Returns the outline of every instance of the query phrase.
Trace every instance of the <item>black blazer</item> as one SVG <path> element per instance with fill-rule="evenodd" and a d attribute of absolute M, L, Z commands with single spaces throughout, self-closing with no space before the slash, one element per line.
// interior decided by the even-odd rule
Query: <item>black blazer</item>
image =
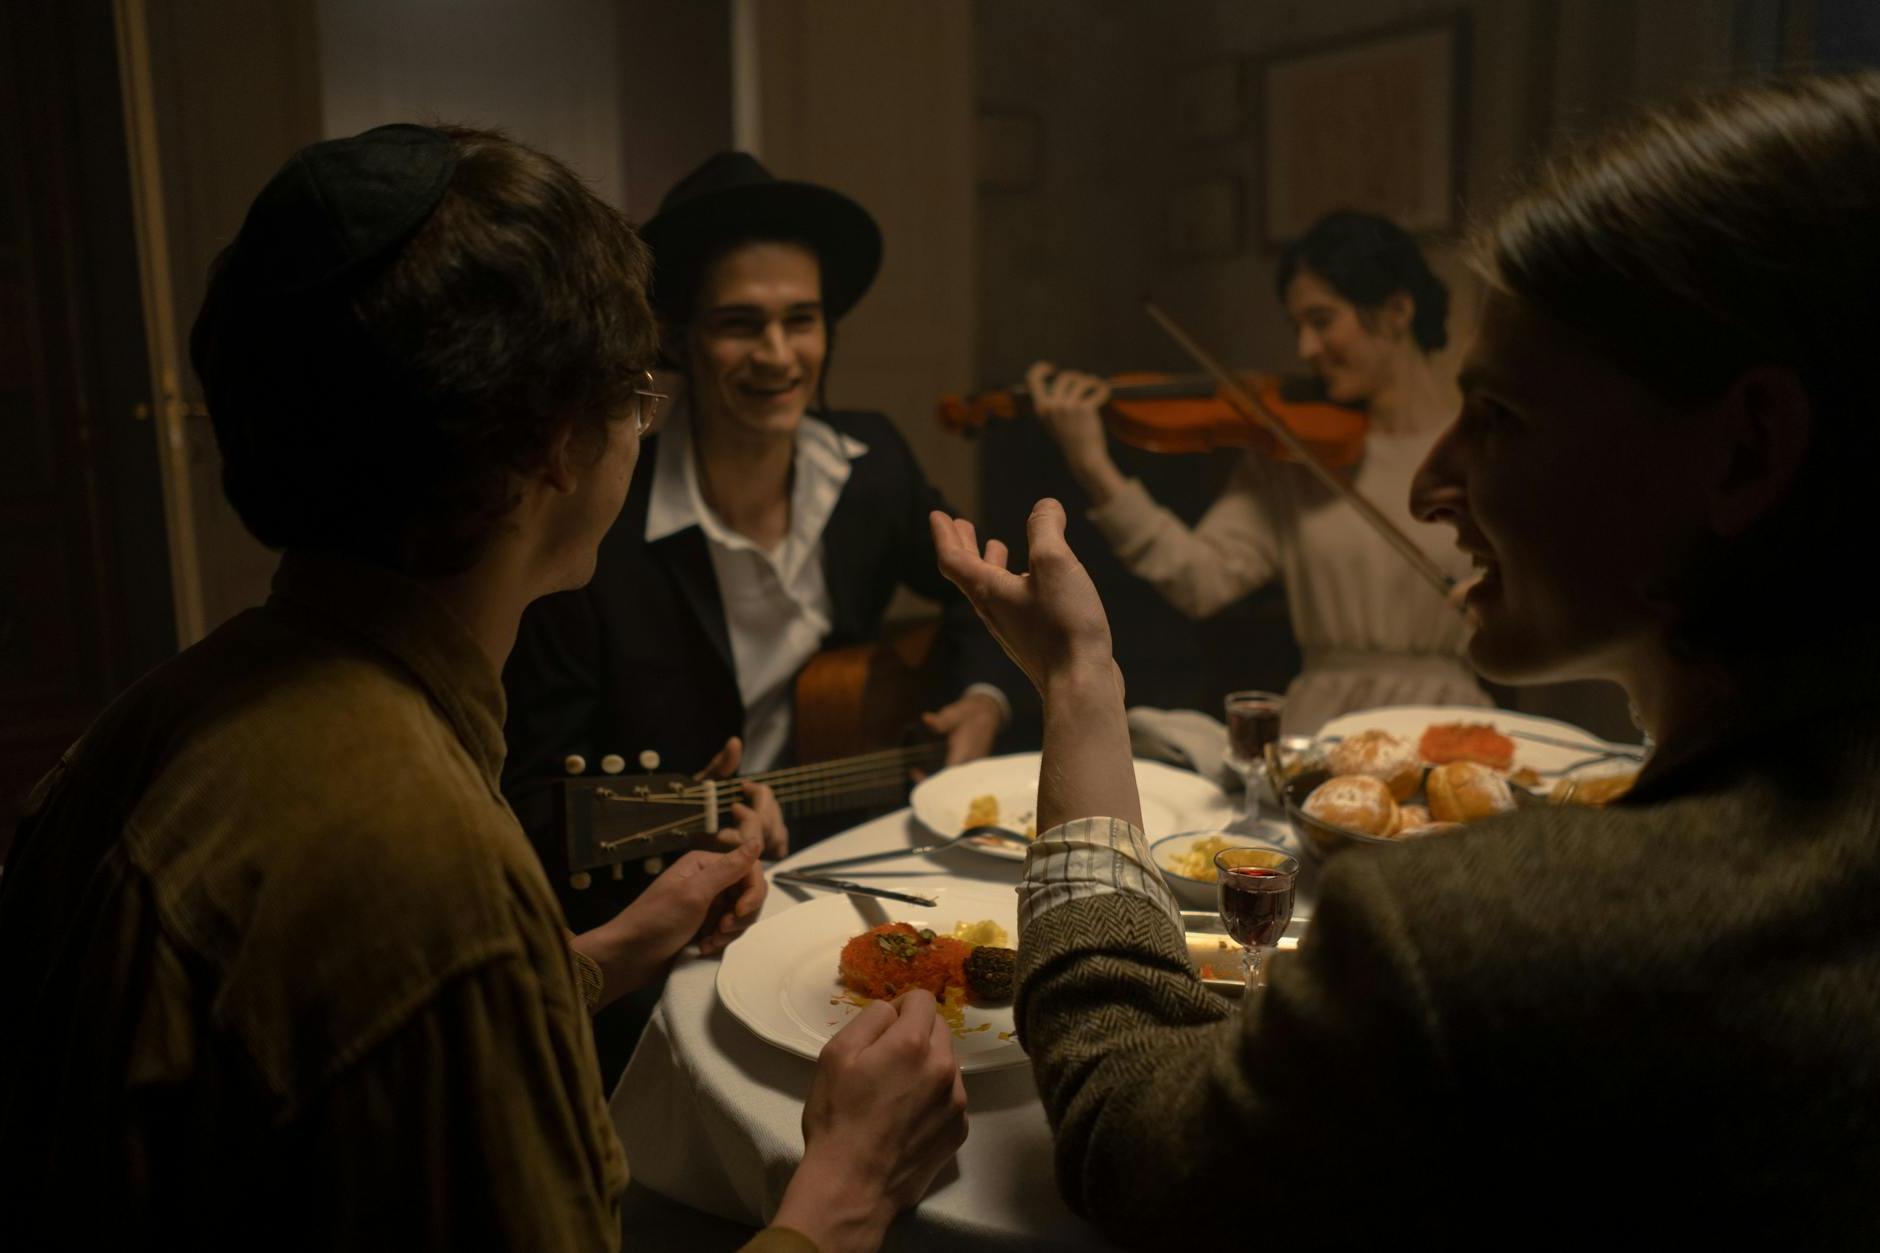
<path fill-rule="evenodd" d="M 530 783 L 559 776 L 565 756 L 578 753 L 590 763 L 616 752 L 632 765 L 644 749 L 658 751 L 664 771 L 690 772 L 701 767 L 744 722 L 723 606 L 703 532 L 695 525 L 649 545 L 644 538 L 657 450 L 649 440 L 619 518 L 601 545 L 595 576 L 585 589 L 546 597 L 528 609 L 503 679 L 508 693 L 506 792 L 536 844 L 558 892 L 567 900 L 566 849 L 545 790 Z M 824 572 L 834 614 L 827 649 L 876 639 L 891 596 L 901 585 L 942 603 L 944 663 L 951 689 L 933 696 L 949 701 L 971 682 L 990 682 L 1011 694 L 1021 677 L 936 566 L 927 513 L 946 504 L 924 477 L 903 438 L 886 417 L 864 411 L 817 415 L 835 429 L 864 443 L 823 534 Z M 586 891 L 569 913 L 587 913 L 606 892 Z"/>

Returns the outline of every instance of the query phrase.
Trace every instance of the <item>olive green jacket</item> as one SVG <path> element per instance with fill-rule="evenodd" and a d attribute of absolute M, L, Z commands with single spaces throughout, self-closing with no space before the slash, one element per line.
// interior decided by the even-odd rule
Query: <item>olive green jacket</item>
<path fill-rule="evenodd" d="M 269 599 L 147 677 L 102 716 L 38 791 L 0 883 L 0 1227 L 5 1247 L 176 1247 L 598 1250 L 617 1247 L 626 1164 L 598 1085 L 587 1013 L 596 970 L 579 971 L 553 892 L 499 791 L 504 700 L 496 671 L 466 630 L 417 585 L 371 567 L 290 555 Z"/>

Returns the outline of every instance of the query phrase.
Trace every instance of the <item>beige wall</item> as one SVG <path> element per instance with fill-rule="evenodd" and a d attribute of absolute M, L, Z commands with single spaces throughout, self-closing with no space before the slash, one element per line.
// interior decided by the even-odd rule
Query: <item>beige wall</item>
<path fill-rule="evenodd" d="M 264 598 L 277 558 L 248 535 L 220 491 L 220 460 L 209 424 L 200 407 L 200 390 L 185 358 L 187 334 L 203 296 L 210 262 L 234 236 L 255 193 L 291 151 L 320 137 L 316 36 L 312 8 L 301 0 L 191 0 L 147 5 L 149 54 L 173 295 L 169 312 L 178 332 L 179 359 L 172 364 L 196 410 L 186 421 L 191 502 L 195 525 L 205 630 Z"/>
<path fill-rule="evenodd" d="M 453 122 L 502 128 L 514 138 L 552 152 L 593 183 L 597 192 L 613 204 L 625 204 L 624 135 L 628 125 L 621 103 L 620 5 L 605 0 L 318 0 L 319 74 L 324 135 L 347 135 L 390 121 Z"/>
<path fill-rule="evenodd" d="M 977 504 L 971 447 L 939 431 L 932 416 L 937 395 L 965 387 L 973 376 L 974 276 L 972 149 L 973 90 L 972 11 L 968 5 L 921 0 L 752 0 L 744 15 L 754 26 L 756 61 L 745 87 L 757 91 L 757 154 L 777 176 L 822 182 L 855 197 L 879 219 L 886 240 L 883 270 L 873 290 L 840 327 L 829 393 L 832 405 L 881 410 L 894 418 L 930 477 L 956 507 L 971 512 Z"/>
<path fill-rule="evenodd" d="M 169 313 L 183 339 L 201 301 L 209 261 L 233 237 L 254 194 L 290 153 L 308 142 L 394 120 L 442 120 L 494 125 L 563 157 L 605 197 L 643 217 L 677 176 L 729 141 L 728 0 L 398 0 L 166 0 L 146 4 L 150 65 L 173 290 Z M 277 558 L 249 537 L 220 493 L 220 462 L 207 420 L 199 415 L 188 420 L 187 442 L 206 628 L 263 599 Z M 192 401 L 200 394 L 180 354 L 175 366 Z"/>

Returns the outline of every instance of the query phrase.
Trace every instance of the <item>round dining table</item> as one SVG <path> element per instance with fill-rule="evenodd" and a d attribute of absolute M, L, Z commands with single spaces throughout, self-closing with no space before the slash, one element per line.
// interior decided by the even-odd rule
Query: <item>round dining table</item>
<path fill-rule="evenodd" d="M 687 953 L 672 969 L 661 1001 L 611 1098 L 611 1110 L 636 1186 L 718 1218 L 756 1226 L 773 1216 L 804 1148 L 800 1122 L 815 1063 L 762 1041 L 722 1004 L 715 989 L 719 962 Z M 899 1250 L 976 1248 L 1037 1250 L 1106 1247 L 1103 1237 L 1066 1207 L 1054 1182 L 1050 1129 L 1028 1065 L 966 1074 L 969 1134 L 957 1157 L 918 1206 L 896 1220 L 884 1247 Z M 773 872 L 861 854 L 907 848 L 909 856 L 832 872 L 841 877 L 919 895 L 952 883 L 981 891 L 1016 890 L 1023 864 L 958 847 L 923 857 L 917 850 L 936 843 L 905 808 L 813 845 L 776 865 Z M 774 881 L 762 911 L 765 918 L 827 892 Z"/>

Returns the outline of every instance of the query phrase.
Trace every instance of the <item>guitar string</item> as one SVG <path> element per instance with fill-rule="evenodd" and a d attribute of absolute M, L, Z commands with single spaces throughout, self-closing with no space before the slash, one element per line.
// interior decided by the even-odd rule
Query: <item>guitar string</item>
<path fill-rule="evenodd" d="M 823 784 L 799 784 L 778 794 L 778 802 L 828 799 L 849 792 L 877 790 L 885 792 L 906 782 L 899 767 L 848 780 L 840 787 Z M 689 801 L 677 796 L 658 796 L 640 797 L 617 795 L 601 799 L 631 801 L 644 804 L 685 805 L 690 812 L 682 817 L 625 835 L 595 842 L 598 848 L 611 849 L 635 839 L 667 833 L 680 833 L 681 828 L 704 819 L 697 800 Z M 720 799 L 718 806 L 720 817 L 727 815 L 736 798 Z"/>
<path fill-rule="evenodd" d="M 936 744 L 904 746 L 843 758 L 835 761 L 782 768 L 745 777 L 753 781 L 764 783 L 787 782 L 799 777 L 806 778 L 889 760 L 912 760 L 938 752 L 943 746 Z"/>
<path fill-rule="evenodd" d="M 944 745 L 932 744 L 881 750 L 831 763 L 790 767 L 746 777 L 747 781 L 776 782 L 772 790 L 779 803 L 830 799 L 848 792 L 886 790 L 904 783 L 906 766 L 937 755 Z M 604 799 L 628 800 L 653 804 L 683 804 L 695 807 L 705 799 L 706 787 L 699 785 L 681 791 L 642 797 L 617 794 Z M 597 847 L 610 849 L 631 839 L 673 832 L 704 817 L 702 813 L 694 813 L 629 835 L 597 842 Z M 721 817 L 742 800 L 736 789 L 721 789 L 717 805 Z"/>
<path fill-rule="evenodd" d="M 888 793 L 906 782 L 900 770 L 896 769 L 847 780 L 841 788 L 820 784 L 790 788 L 778 798 L 780 802 L 813 804 L 817 800 L 833 799 L 846 793 L 876 791 Z M 690 810 L 685 816 L 626 835 L 596 842 L 599 848 L 611 849 L 632 839 L 667 833 L 678 833 L 681 828 L 696 822 L 702 822 L 705 816 L 696 803 L 688 803 L 677 797 L 656 796 L 643 798 L 618 796 L 611 798 L 649 804 L 684 805 Z M 734 798 L 719 801 L 719 817 L 728 816 L 731 804 L 737 803 Z"/>
<path fill-rule="evenodd" d="M 717 781 L 722 784 L 749 782 L 769 784 L 776 790 L 781 787 L 838 780 L 853 774 L 874 772 L 883 768 L 899 768 L 938 756 L 944 746 L 936 744 L 886 750 L 829 763 L 789 768 Z M 706 791 L 702 783 L 661 795 L 687 799 L 701 799 Z"/>

